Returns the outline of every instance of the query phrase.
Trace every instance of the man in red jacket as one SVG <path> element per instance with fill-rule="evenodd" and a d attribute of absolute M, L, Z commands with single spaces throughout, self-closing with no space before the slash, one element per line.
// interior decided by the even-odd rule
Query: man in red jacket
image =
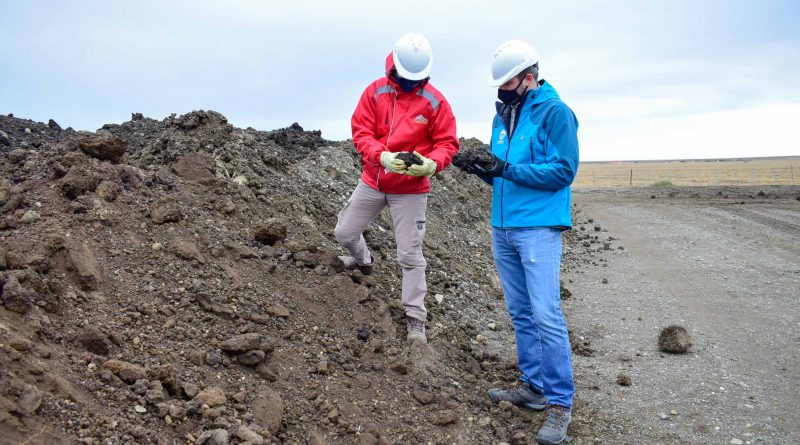
<path fill-rule="evenodd" d="M 337 240 L 351 255 L 339 257 L 347 268 L 358 268 L 365 274 L 371 274 L 374 260 L 368 249 L 362 233 L 384 208 L 388 205 L 394 224 L 398 261 L 403 271 L 402 300 L 407 316 L 407 339 L 427 342 L 424 323 L 427 315 L 424 303 L 427 288 L 425 276 L 426 261 L 422 253 L 422 243 L 425 231 L 427 198 L 430 188 L 429 178 L 446 168 L 459 148 L 455 120 L 450 106 L 442 94 L 428 82 L 433 59 L 431 48 L 426 38 L 420 34 L 409 33 L 400 38 L 386 61 L 386 75 L 370 84 L 362 94 L 351 121 L 354 144 L 361 156 L 363 171 L 357 186 L 339 214 L 335 234 Z M 400 153 L 417 154 L 417 162 L 407 166 Z"/>

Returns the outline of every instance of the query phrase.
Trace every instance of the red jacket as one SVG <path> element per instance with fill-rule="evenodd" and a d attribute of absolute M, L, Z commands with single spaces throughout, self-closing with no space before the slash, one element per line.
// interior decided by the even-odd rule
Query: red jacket
<path fill-rule="evenodd" d="M 360 154 L 363 167 L 362 180 L 372 188 L 385 193 L 429 193 L 430 183 L 427 177 L 418 177 L 399 174 L 387 170 L 380 164 L 380 156 L 383 151 L 400 152 L 417 152 L 437 163 L 437 172 L 443 171 L 450 163 L 453 156 L 458 152 L 459 144 L 456 134 L 456 122 L 449 104 L 441 93 L 427 82 L 409 92 L 403 91 L 395 80 L 390 78 L 389 72 L 394 65 L 391 52 L 386 60 L 386 76 L 375 81 L 366 88 L 361 97 L 351 120 L 353 139 L 356 148 Z"/>

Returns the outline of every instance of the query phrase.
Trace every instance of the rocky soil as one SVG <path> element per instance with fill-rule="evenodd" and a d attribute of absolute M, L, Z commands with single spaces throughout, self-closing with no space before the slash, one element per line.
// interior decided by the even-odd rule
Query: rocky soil
<path fill-rule="evenodd" d="M 234 128 L 216 111 L 196 111 L 158 121 L 135 113 L 129 122 L 104 126 L 94 133 L 0 115 L 0 281 L 3 305 L 0 309 L 0 435 L 2 443 L 167 444 L 449 444 L 530 443 L 541 414 L 490 405 L 485 389 L 516 381 L 512 332 L 490 256 L 489 188 L 478 179 L 452 168 L 434 177 L 424 249 L 428 262 L 429 346 L 406 346 L 404 314 L 399 298 L 400 277 L 388 211 L 379 216 L 365 234 L 378 262 L 373 276 L 341 270 L 334 259 L 341 252 L 332 236 L 337 214 L 355 185 L 361 169 L 351 141 L 333 142 L 297 125 L 273 131 Z M 576 230 L 567 233 L 563 268 L 568 273 L 605 263 L 604 256 L 620 246 L 578 213 Z M 578 397 L 572 431 L 577 443 L 591 443 L 608 420 Z M 575 354 L 592 355 L 591 339 L 575 335 Z M 571 298 L 567 282 L 561 298 Z"/>

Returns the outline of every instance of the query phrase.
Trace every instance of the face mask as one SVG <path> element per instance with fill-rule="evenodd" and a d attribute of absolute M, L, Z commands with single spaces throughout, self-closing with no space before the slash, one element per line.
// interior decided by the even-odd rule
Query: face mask
<path fill-rule="evenodd" d="M 523 84 L 521 80 L 517 87 L 511 90 L 498 89 L 498 93 L 497 96 L 500 101 L 507 105 L 514 105 L 520 102 L 527 89 L 527 86 L 522 93 L 518 93 L 519 86 Z"/>
<path fill-rule="evenodd" d="M 396 78 L 402 90 L 406 92 L 409 92 L 419 85 L 421 81 L 414 81 L 406 79 L 403 78 L 398 75 Z"/>

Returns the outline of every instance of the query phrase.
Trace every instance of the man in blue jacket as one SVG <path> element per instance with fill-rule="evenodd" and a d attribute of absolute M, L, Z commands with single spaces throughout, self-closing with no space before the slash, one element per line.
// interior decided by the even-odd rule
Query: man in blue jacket
<path fill-rule="evenodd" d="M 578 168 L 577 120 L 569 107 L 561 101 L 555 90 L 548 82 L 538 79 L 538 54 L 529 44 L 519 41 L 510 41 L 501 45 L 494 54 L 490 84 L 498 88 L 497 114 L 494 119 L 490 148 L 493 159 L 493 166 L 475 164 L 464 168 L 467 172 L 476 174 L 493 186 L 492 202 L 493 254 L 509 313 L 514 325 L 521 381 L 519 386 L 509 389 L 491 388 L 488 393 L 494 403 L 504 400 L 536 410 L 546 409 L 546 419 L 535 437 L 539 444 L 558 444 L 564 442 L 570 420 L 574 388 L 572 374 L 571 351 L 566 324 L 560 306 L 559 277 L 562 248 L 561 232 L 571 227 L 571 196 L 570 187 Z"/>

